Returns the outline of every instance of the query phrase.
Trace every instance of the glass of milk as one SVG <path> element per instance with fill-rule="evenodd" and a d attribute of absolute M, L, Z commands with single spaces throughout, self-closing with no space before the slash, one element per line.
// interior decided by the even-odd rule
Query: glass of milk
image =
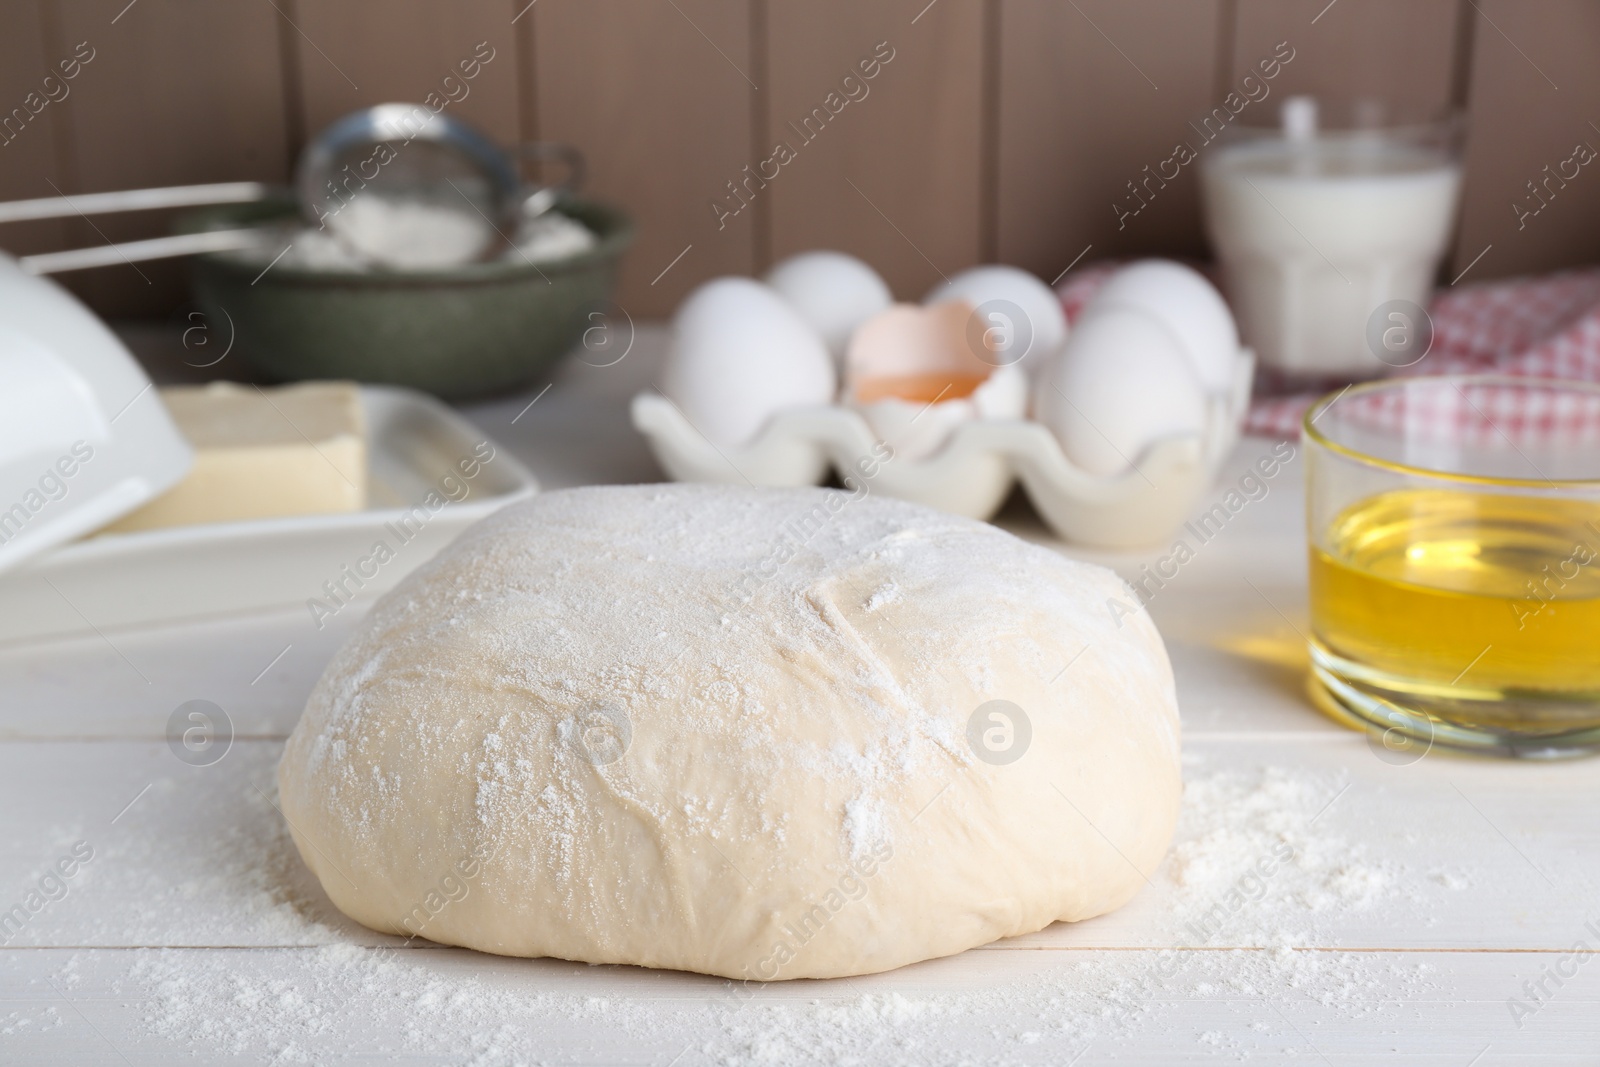
<path fill-rule="evenodd" d="M 1226 291 L 1245 339 L 1262 364 L 1289 382 L 1372 377 L 1422 358 L 1432 331 L 1424 313 L 1456 216 L 1461 177 L 1459 116 L 1453 114 L 1430 121 L 1384 124 L 1385 107 L 1376 101 L 1359 102 L 1342 115 L 1307 96 L 1285 99 L 1280 128 L 1230 128 L 1204 158 L 1202 180 L 1205 226 L 1221 263 Z"/>

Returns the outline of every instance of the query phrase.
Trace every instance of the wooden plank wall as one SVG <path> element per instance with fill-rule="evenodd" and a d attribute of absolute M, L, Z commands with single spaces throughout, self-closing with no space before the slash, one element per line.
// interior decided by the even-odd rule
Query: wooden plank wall
<path fill-rule="evenodd" d="M 1599 146 L 1600 4 L 1588 0 L 875 0 L 317 0 L 0 0 L 0 113 L 22 106 L 30 116 L 0 139 L 0 198 L 227 179 L 285 180 L 308 133 L 348 110 L 383 100 L 424 98 L 484 41 L 495 51 L 454 111 L 504 140 L 550 138 L 576 142 L 591 160 L 591 192 L 628 206 L 640 222 L 618 299 L 636 316 L 664 316 L 691 286 L 716 274 L 757 272 L 777 257 L 809 247 L 842 247 L 875 264 L 902 298 L 917 298 L 944 275 L 980 261 L 1013 261 L 1051 279 L 1076 258 L 1160 253 L 1204 257 L 1195 175 L 1188 169 L 1130 216 L 1129 185 L 1170 154 L 1192 118 L 1208 110 L 1283 43 L 1294 52 L 1271 92 L 1376 93 L 1419 105 L 1467 105 L 1467 178 L 1459 241 L 1447 274 L 1483 279 L 1600 261 L 1600 175 L 1584 170 L 1535 202 L 1528 186 L 1586 142 Z M 184 299 L 181 266 L 142 263 L 67 276 L 70 284 L 105 315 L 172 315 Z M 8 228 L 0 244 L 17 253 L 159 233 L 168 219 L 133 216 Z M 92 55 L 56 99 L 38 107 L 48 77 L 78 52 Z"/>

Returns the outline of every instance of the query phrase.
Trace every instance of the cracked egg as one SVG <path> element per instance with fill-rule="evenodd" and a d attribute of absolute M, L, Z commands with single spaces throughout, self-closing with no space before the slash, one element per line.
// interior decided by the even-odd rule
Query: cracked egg
<path fill-rule="evenodd" d="M 993 347 L 992 331 L 975 328 L 974 306 L 962 299 L 926 307 L 897 303 L 861 324 L 852 336 L 846 356 L 844 402 L 859 411 L 873 432 L 902 456 L 915 459 L 937 452 L 961 423 L 978 419 L 1022 419 L 1026 409 L 1026 379 L 1017 366 L 999 366 L 1002 360 Z"/>

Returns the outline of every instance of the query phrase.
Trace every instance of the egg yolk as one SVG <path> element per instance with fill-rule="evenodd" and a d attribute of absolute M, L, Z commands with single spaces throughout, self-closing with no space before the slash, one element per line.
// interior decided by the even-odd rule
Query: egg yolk
<path fill-rule="evenodd" d="M 968 397 L 988 379 L 986 375 L 971 374 L 946 371 L 874 378 L 860 382 L 854 389 L 856 402 L 866 404 L 890 398 L 923 403 L 931 403 Z"/>

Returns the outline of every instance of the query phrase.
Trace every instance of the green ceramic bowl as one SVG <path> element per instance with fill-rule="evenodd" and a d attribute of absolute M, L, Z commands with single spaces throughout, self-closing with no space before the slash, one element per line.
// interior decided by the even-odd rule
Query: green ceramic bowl
<path fill-rule="evenodd" d="M 195 302 L 223 337 L 231 322 L 234 351 L 266 375 L 278 380 L 345 379 L 410 386 L 453 400 L 521 387 L 540 375 L 579 341 L 593 314 L 609 308 L 619 259 L 633 237 L 632 220 L 613 207 L 573 198 L 554 208 L 586 225 L 600 237 L 596 247 L 577 256 L 532 265 L 519 260 L 474 264 L 447 271 L 361 274 L 278 265 L 263 273 L 261 265 L 223 254 L 205 254 L 191 260 L 191 284 Z M 287 195 L 260 202 L 207 208 L 183 216 L 175 227 L 181 233 L 262 223 L 295 215 L 294 203 Z"/>

